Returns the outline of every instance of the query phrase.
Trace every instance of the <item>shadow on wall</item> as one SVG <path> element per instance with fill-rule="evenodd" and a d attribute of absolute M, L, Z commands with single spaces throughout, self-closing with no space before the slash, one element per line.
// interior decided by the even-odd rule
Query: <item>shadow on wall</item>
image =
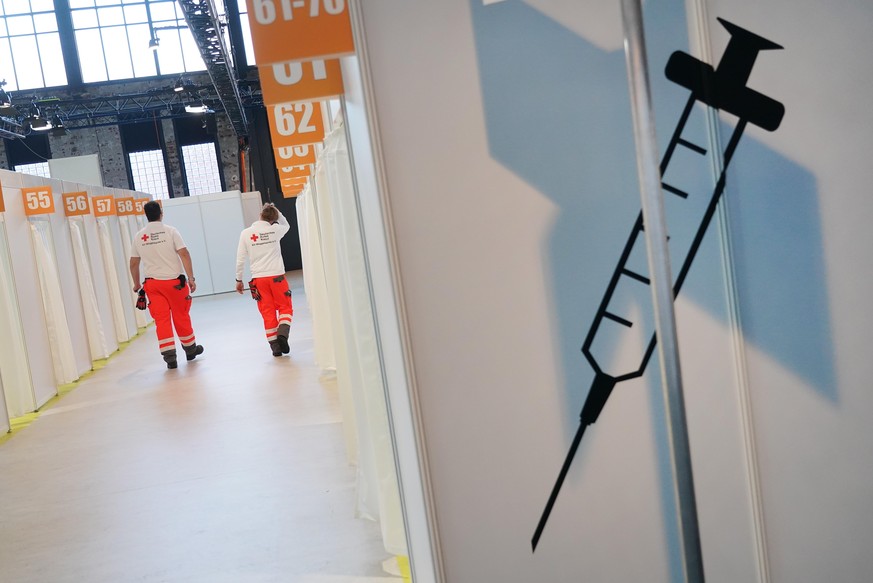
<path fill-rule="evenodd" d="M 603 51 L 560 24 L 520 1 L 484 6 L 480 1 L 470 0 L 490 152 L 495 159 L 552 200 L 559 210 L 546 253 L 546 275 L 553 293 L 551 310 L 561 352 L 559 365 L 563 371 L 568 437 L 578 427 L 578 416 L 593 375 L 580 349 L 625 241 L 640 208 L 624 53 Z M 809 172 L 747 136 L 742 139 L 729 171 L 725 195 L 731 219 L 740 312 L 746 341 L 781 364 L 831 401 L 837 402 L 816 184 Z M 684 3 L 663 0 L 646 2 L 648 45 L 659 142 L 663 150 L 689 92 L 665 79 L 662 69 L 673 50 L 686 50 Z M 725 322 L 724 294 L 720 277 L 706 282 L 692 276 L 681 294 Z M 703 268 L 716 275 L 715 266 L 701 266 L 699 258 L 691 268 L 691 275 Z M 773 95 L 785 104 L 791 116 L 791 96 Z M 727 138 L 733 128 L 727 125 L 721 134 Z M 712 225 L 706 239 L 717 236 Z"/>

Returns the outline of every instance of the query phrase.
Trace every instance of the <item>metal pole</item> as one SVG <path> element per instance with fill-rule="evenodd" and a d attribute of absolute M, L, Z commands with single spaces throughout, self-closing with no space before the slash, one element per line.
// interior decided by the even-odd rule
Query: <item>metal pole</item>
<path fill-rule="evenodd" d="M 626 58 L 633 118 L 638 171 L 654 309 L 658 351 L 666 409 L 669 437 L 686 582 L 703 583 L 704 576 L 689 444 L 677 344 L 672 285 L 657 146 L 649 86 L 641 4 L 640 0 L 621 0 Z"/>

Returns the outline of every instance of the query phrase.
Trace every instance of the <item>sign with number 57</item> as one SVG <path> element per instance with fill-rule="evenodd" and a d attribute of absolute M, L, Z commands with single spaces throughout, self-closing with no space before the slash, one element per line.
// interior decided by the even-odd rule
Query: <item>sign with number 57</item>
<path fill-rule="evenodd" d="M 104 195 L 102 196 L 96 196 L 92 198 L 93 213 L 95 217 L 102 217 L 116 215 L 115 198 L 111 195 Z"/>
<path fill-rule="evenodd" d="M 45 186 L 31 187 L 22 189 L 22 194 L 24 205 L 25 215 L 32 216 L 43 214 L 52 214 L 55 212 L 54 201 L 51 186 Z"/>

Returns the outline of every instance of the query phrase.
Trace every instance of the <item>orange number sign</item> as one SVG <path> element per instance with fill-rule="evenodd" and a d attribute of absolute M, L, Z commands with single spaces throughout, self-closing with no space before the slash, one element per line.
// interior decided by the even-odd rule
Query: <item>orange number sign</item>
<path fill-rule="evenodd" d="M 93 197 L 93 212 L 96 218 L 97 217 L 111 216 L 116 214 L 115 198 L 110 195 L 105 195 L 103 196 L 97 196 Z"/>
<path fill-rule="evenodd" d="M 288 146 L 274 149 L 274 158 L 278 166 L 287 166 L 289 165 L 296 166 L 315 163 L 316 159 L 315 145 L 311 144 L 296 146 Z"/>
<path fill-rule="evenodd" d="M 64 211 L 66 216 L 77 216 L 90 214 L 91 211 L 87 192 L 82 191 L 80 192 L 71 192 L 63 194 L 63 199 Z"/>
<path fill-rule="evenodd" d="M 275 63 L 341 56 L 355 53 L 347 0 L 246 0 L 256 61 L 262 65 Z"/>
<path fill-rule="evenodd" d="M 324 122 L 320 103 L 304 102 L 295 104 L 285 103 L 279 104 L 268 107 L 268 114 L 270 118 L 270 128 L 273 147 L 278 148 L 321 142 L 325 136 Z"/>
<path fill-rule="evenodd" d="M 23 188 L 22 192 L 25 214 L 29 216 L 44 214 L 51 214 L 55 212 L 54 201 L 51 186 L 38 186 L 40 187 Z"/>
<path fill-rule="evenodd" d="M 129 216 L 135 214 L 135 206 L 133 197 L 124 197 L 115 199 L 117 215 L 121 216 Z"/>
<path fill-rule="evenodd" d="M 268 106 L 281 103 L 322 99 L 342 95 L 344 90 L 341 67 L 338 59 L 324 60 L 319 59 L 311 61 L 279 63 L 258 67 L 264 104 Z"/>

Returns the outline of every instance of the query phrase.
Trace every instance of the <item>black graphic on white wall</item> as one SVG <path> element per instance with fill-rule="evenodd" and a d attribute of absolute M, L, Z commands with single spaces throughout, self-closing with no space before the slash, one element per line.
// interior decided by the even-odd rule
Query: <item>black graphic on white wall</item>
<path fill-rule="evenodd" d="M 750 123 L 768 131 L 777 130 L 785 112 L 782 104 L 746 86 L 759 51 L 783 47 L 720 18 L 719 22 L 729 31 L 731 38 L 716 69 L 684 52 L 673 52 L 664 71 L 668 79 L 690 90 L 690 95 L 661 161 L 662 187 L 666 197 L 674 197 L 682 204 L 699 204 L 701 219 L 689 238 L 672 238 L 669 243 L 671 255 L 680 266 L 673 287 L 674 298 L 679 293 L 715 212 L 726 183 L 726 171 L 746 125 Z M 601 336 L 616 338 L 640 334 L 639 314 L 628 314 L 621 304 L 623 297 L 651 297 L 646 270 L 637 258 L 646 256 L 643 219 L 641 212 L 632 229 L 583 344 L 582 352 L 596 374 L 580 415 L 580 424 L 532 539 L 532 547 L 535 551 L 586 427 L 596 422 L 616 383 L 642 376 L 654 351 L 656 338 L 652 331 L 640 344 L 639 354 L 615 359 L 607 352 L 620 343 L 598 341 Z M 735 115 L 738 120 L 722 155 L 722 168 L 707 202 L 706 194 L 685 190 L 668 179 L 671 160 L 679 153 L 708 161 L 706 145 L 682 137 L 696 102 Z"/>

